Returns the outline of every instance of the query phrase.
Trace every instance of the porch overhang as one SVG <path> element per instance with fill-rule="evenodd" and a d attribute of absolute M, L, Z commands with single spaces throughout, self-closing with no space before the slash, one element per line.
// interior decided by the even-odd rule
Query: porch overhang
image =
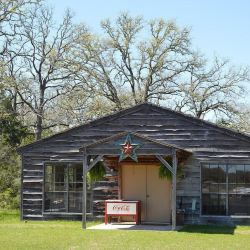
<path fill-rule="evenodd" d="M 171 171 L 172 175 L 172 199 L 171 203 L 172 219 L 172 229 L 175 230 L 176 228 L 176 186 L 177 164 L 178 159 L 177 155 L 184 154 L 186 157 L 191 154 L 191 152 L 173 145 L 161 142 L 145 136 L 135 132 L 128 132 L 127 131 L 102 139 L 90 144 L 83 146 L 78 150 L 83 153 L 83 197 L 82 226 L 85 230 L 86 226 L 86 177 L 87 173 L 97 162 L 101 160 L 103 156 L 119 156 L 121 153 L 121 145 L 119 148 L 119 142 L 123 142 L 128 134 L 131 135 L 136 142 L 140 147 L 136 151 L 136 155 L 152 155 L 156 157 L 163 165 Z M 172 164 L 170 165 L 164 158 L 164 156 L 172 156 Z M 88 160 L 88 156 L 94 156 L 93 161 L 90 163 Z"/>
<path fill-rule="evenodd" d="M 136 132 L 130 132 L 124 131 L 126 132 L 119 133 L 115 135 L 99 140 L 90 144 L 85 145 L 78 150 L 81 152 L 85 152 L 89 155 L 105 155 L 116 156 L 121 153 L 121 149 L 115 145 L 114 141 L 124 140 L 128 133 L 142 146 L 136 150 L 138 155 L 172 155 L 173 148 L 178 153 L 191 154 L 191 152 L 187 150 L 174 145 L 159 141 L 146 136 L 140 134 Z"/>

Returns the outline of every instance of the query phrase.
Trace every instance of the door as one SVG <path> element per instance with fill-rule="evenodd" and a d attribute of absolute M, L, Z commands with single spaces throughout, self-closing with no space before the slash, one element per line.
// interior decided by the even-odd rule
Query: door
<path fill-rule="evenodd" d="M 147 221 L 150 222 L 170 222 L 171 200 L 171 183 L 165 179 L 160 179 L 159 176 L 158 172 L 159 170 L 159 166 L 152 165 L 148 165 L 147 167 L 146 165 L 146 172 L 147 198 L 146 202 L 147 208 L 146 207 L 147 217 Z"/>
<path fill-rule="evenodd" d="M 164 179 L 160 179 L 158 175 L 159 166 L 155 165 L 131 164 L 123 164 L 122 167 L 122 198 L 129 200 L 141 200 L 142 204 L 142 222 L 169 223 L 170 221 L 171 187 L 171 182 Z"/>

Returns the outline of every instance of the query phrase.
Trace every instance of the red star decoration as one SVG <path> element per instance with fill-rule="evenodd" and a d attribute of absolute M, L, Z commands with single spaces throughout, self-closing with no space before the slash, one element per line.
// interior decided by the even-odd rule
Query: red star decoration
<path fill-rule="evenodd" d="M 133 152 L 133 146 L 128 142 L 126 142 L 126 144 L 122 146 L 123 152 L 124 154 L 129 155 Z"/>
<path fill-rule="evenodd" d="M 118 142 L 117 145 L 119 145 L 121 150 L 121 153 L 119 158 L 119 162 L 129 157 L 135 161 L 137 162 L 138 161 L 136 153 L 136 151 L 141 145 L 137 143 L 133 143 L 132 140 L 130 133 L 128 133 L 125 139 L 124 143 L 122 143 Z"/>

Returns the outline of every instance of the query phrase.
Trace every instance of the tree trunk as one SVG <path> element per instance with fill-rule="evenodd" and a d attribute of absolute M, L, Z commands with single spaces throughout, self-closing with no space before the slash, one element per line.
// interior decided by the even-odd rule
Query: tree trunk
<path fill-rule="evenodd" d="M 42 121 L 42 116 L 43 115 L 39 114 L 38 113 L 36 121 L 35 134 L 36 140 L 40 140 L 42 137 L 42 125 L 43 119 Z"/>
<path fill-rule="evenodd" d="M 44 99 L 46 86 L 46 82 L 43 80 L 42 75 L 39 75 L 40 85 L 40 90 L 39 105 L 37 110 L 38 110 L 36 117 L 36 129 L 35 133 L 36 137 L 36 140 L 40 140 L 42 137 L 43 126 L 42 128 L 43 123 L 44 105 Z"/>

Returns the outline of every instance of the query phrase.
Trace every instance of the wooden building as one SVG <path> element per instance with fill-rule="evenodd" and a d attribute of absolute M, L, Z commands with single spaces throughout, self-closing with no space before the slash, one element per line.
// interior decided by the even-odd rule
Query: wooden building
<path fill-rule="evenodd" d="M 83 221 L 83 227 L 85 227 L 87 208 L 86 174 L 97 162 L 102 160 L 113 169 L 118 172 L 118 198 L 127 200 L 136 199 L 142 201 L 142 222 L 159 223 L 172 223 L 174 229 L 176 224 L 176 216 L 181 210 L 184 214 L 185 223 L 231 222 L 243 220 L 247 222 L 250 217 L 250 137 L 248 136 L 184 114 L 151 104 L 145 103 L 90 122 L 25 146 L 19 149 L 22 159 L 21 219 L 75 218 L 80 217 Z M 165 166 L 172 174 L 172 180 L 159 179 L 159 165 Z M 121 149 L 125 146 L 133 146 L 129 158 L 123 157 Z M 181 174 L 177 175 L 179 169 L 181 169 Z"/>

